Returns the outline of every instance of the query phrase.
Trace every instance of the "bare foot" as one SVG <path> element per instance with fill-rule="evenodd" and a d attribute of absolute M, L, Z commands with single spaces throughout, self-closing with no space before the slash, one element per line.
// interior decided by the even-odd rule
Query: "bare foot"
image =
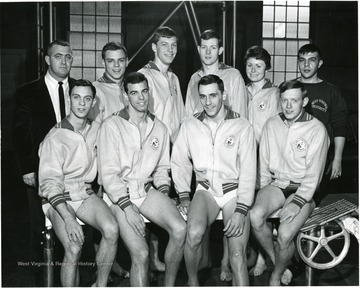
<path fill-rule="evenodd" d="M 154 261 L 150 261 L 150 270 L 152 271 L 165 272 L 165 263 L 164 263 L 159 260 L 152 260 Z"/>
<path fill-rule="evenodd" d="M 281 278 L 281 283 L 285 285 L 289 285 L 289 284 L 291 281 L 293 276 L 291 271 L 288 269 L 286 269 Z"/>
<path fill-rule="evenodd" d="M 112 270 L 117 276 L 125 279 L 130 277 L 130 275 L 129 271 L 128 271 L 124 269 L 116 262 L 115 261 L 112 267 Z M 110 279 L 110 274 L 109 277 Z"/>
<path fill-rule="evenodd" d="M 232 273 L 229 266 L 227 265 L 221 265 L 220 281 L 231 281 L 232 279 Z"/>
<path fill-rule="evenodd" d="M 255 276 L 259 276 L 263 274 L 263 272 L 267 270 L 267 265 L 265 264 L 260 264 L 256 263 L 256 265 L 250 269 L 249 274 L 250 275 Z"/>

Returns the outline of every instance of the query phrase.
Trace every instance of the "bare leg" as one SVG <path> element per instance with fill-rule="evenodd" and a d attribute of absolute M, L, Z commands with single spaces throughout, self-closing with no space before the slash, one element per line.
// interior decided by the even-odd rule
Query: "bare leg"
<path fill-rule="evenodd" d="M 258 252 L 256 261 L 255 266 L 250 269 L 249 274 L 249 275 L 258 276 L 262 275 L 265 270 L 266 272 L 267 267 L 264 256 L 263 255 L 259 249 Z"/>
<path fill-rule="evenodd" d="M 210 242 L 211 226 L 210 226 L 206 229 L 201 246 L 201 256 L 199 266 L 199 270 L 209 268 L 211 268 L 212 263 L 211 265 L 210 248 Z"/>
<path fill-rule="evenodd" d="M 102 236 L 96 256 L 97 270 L 97 277 L 96 286 L 101 287 L 107 286 L 108 277 L 117 251 L 117 242 L 119 233 L 116 221 L 109 208 L 104 201 L 95 195 L 92 195 L 87 198 L 79 208 L 76 213 L 79 218 L 86 223 L 94 227 L 101 232 Z"/>
<path fill-rule="evenodd" d="M 246 248 L 248 241 L 250 233 L 250 218 L 247 214 L 245 224 L 242 235 L 239 237 L 231 237 L 227 238 L 229 246 L 229 255 L 230 263 L 232 271 L 232 286 L 249 286 L 249 278 L 247 269 L 247 265 Z M 224 225 L 234 212 L 236 206 L 237 198 L 233 198 L 224 206 L 223 210 L 224 220 Z"/>
<path fill-rule="evenodd" d="M 183 256 L 186 231 L 186 224 L 172 200 L 167 196 L 160 192 L 152 189 L 148 193 L 144 202 L 140 207 L 140 211 L 146 218 L 166 230 L 169 235 L 169 241 L 165 251 L 165 255 L 164 257 L 166 268 L 165 273 L 164 286 L 174 286 L 178 270 Z"/>
<path fill-rule="evenodd" d="M 212 196 L 206 191 L 197 191 L 194 196 L 189 208 L 187 223 L 187 234 L 184 254 L 187 272 L 189 277 L 188 284 L 191 286 L 199 286 L 198 272 L 201 255 L 201 245 L 206 230 L 215 220 L 220 210 Z"/>
<path fill-rule="evenodd" d="M 150 242 L 149 246 L 150 258 L 150 269 L 153 271 L 157 271 L 164 272 L 165 270 L 165 264 L 159 260 L 159 240 L 158 236 L 151 232 L 150 233 Z"/>
<path fill-rule="evenodd" d="M 67 233 L 65 229 L 65 224 L 59 213 L 52 207 L 48 211 L 47 216 L 50 220 L 52 224 L 55 233 L 64 247 L 65 252 L 63 260 L 63 264 L 60 271 L 60 277 L 62 286 L 66 287 L 70 287 L 79 286 L 79 272 L 77 264 L 81 254 L 82 247 L 80 244 L 70 241 L 68 237 Z M 76 215 L 72 207 L 68 206 L 70 212 Z"/>
<path fill-rule="evenodd" d="M 229 253 L 229 249 L 228 240 L 226 236 L 223 236 L 223 257 L 221 263 L 220 281 L 231 281 L 232 279 L 232 274 L 230 266 Z"/>

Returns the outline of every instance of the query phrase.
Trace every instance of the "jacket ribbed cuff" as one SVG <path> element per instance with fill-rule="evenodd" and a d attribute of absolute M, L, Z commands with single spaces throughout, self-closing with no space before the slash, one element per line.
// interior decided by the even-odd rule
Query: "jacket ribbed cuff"
<path fill-rule="evenodd" d="M 170 186 L 166 184 L 162 185 L 161 184 L 158 188 L 158 191 L 167 195 L 169 194 Z"/>
<path fill-rule="evenodd" d="M 305 199 L 298 195 L 294 195 L 293 200 L 292 198 L 291 203 L 293 203 L 298 206 L 300 207 L 300 209 L 308 202 Z"/>
<path fill-rule="evenodd" d="M 236 212 L 238 212 L 244 215 L 245 217 L 247 214 L 250 206 L 246 205 L 242 203 L 237 203 L 237 205 L 235 211 Z"/>
<path fill-rule="evenodd" d="M 190 192 L 185 191 L 183 192 L 179 192 L 178 195 L 179 193 L 179 198 L 181 202 L 186 201 L 190 201 Z"/>
<path fill-rule="evenodd" d="M 66 200 L 63 194 L 58 194 L 48 199 L 49 202 L 54 208 L 61 203 L 66 203 Z"/>
<path fill-rule="evenodd" d="M 132 204 L 130 200 L 129 196 L 124 196 L 126 197 L 121 197 L 116 204 L 123 210 L 127 207 L 131 205 Z"/>

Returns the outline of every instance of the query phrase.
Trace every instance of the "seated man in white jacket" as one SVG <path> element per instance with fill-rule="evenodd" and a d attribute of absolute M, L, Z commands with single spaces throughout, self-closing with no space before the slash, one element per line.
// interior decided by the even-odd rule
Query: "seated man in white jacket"
<path fill-rule="evenodd" d="M 198 84 L 200 100 L 204 110 L 185 120 L 182 125 L 178 136 L 174 144 L 171 160 L 171 168 L 176 190 L 179 195 L 181 203 L 180 209 L 187 214 L 187 234 L 184 255 L 190 286 L 199 286 L 198 272 L 201 255 L 201 244 L 206 230 L 216 219 L 221 209 L 223 214 L 225 236 L 228 236 L 230 261 L 232 273 L 233 286 L 246 286 L 250 284 L 247 270 L 246 247 L 249 238 L 250 222 L 248 211 L 253 202 L 256 176 L 256 142 L 253 129 L 248 120 L 241 118 L 239 114 L 233 111 L 223 104 L 226 96 L 224 89 L 224 82 L 216 75 L 210 74 L 201 78 Z M 197 187 L 191 203 L 189 196 L 192 172 L 193 168 L 196 176 Z"/>
<path fill-rule="evenodd" d="M 260 189 L 257 194 L 254 206 L 250 212 L 251 223 L 255 237 L 269 255 L 275 266 L 270 278 L 270 286 L 280 286 L 280 282 L 286 285 L 290 283 L 292 276 L 291 272 L 287 268 L 295 250 L 294 238 L 311 213 L 315 206 L 313 198 L 316 189 L 320 182 L 324 169 L 329 143 L 329 139 L 325 126 L 318 120 L 306 112 L 304 108 L 308 102 L 307 92 L 303 84 L 298 80 L 285 81 L 279 86 L 280 92 L 280 101 L 282 112 L 270 118 L 264 126 L 260 143 L 259 155 L 260 159 Z M 272 230 L 265 221 L 271 214 L 281 208 L 277 240 L 277 244 L 274 248 Z"/>
<path fill-rule="evenodd" d="M 126 76 L 124 83 L 125 96 L 129 102 L 129 106 L 107 118 L 102 124 L 99 135 L 99 173 L 105 189 L 104 199 L 109 205 L 117 220 L 120 230 L 120 235 L 129 251 L 131 258 L 130 282 L 131 286 L 149 286 L 148 272 L 149 268 L 149 249 L 145 237 L 145 224 L 141 214 L 167 231 L 169 235 L 169 241 L 165 253 L 165 260 L 166 268 L 165 273 L 164 286 L 174 286 L 178 269 L 182 259 L 186 232 L 186 224 L 173 201 L 167 195 L 169 191 L 170 183 L 169 171 L 170 167 L 170 157 L 169 153 L 170 141 L 166 126 L 148 111 L 149 91 L 147 79 L 143 74 L 136 72 Z"/>
<path fill-rule="evenodd" d="M 39 194 L 43 199 L 43 209 L 45 216 L 49 218 L 56 234 L 64 247 L 65 253 L 60 275 L 62 285 L 66 287 L 79 286 L 79 272 L 77 264 L 81 254 L 84 235 L 81 225 L 77 222 L 76 218 L 92 226 L 101 232 L 102 238 L 96 256 L 96 262 L 98 263 L 97 278 L 94 285 L 99 287 L 106 286 L 111 267 L 116 253 L 119 232 L 116 221 L 106 203 L 94 193 L 90 183 L 94 181 L 97 173 L 96 143 L 99 126 L 98 122 L 93 122 L 88 119 L 88 114 L 94 102 L 96 90 L 89 80 L 76 80 L 70 91 L 70 114 L 52 128 L 41 144 L 39 150 L 40 163 L 39 168 Z"/>

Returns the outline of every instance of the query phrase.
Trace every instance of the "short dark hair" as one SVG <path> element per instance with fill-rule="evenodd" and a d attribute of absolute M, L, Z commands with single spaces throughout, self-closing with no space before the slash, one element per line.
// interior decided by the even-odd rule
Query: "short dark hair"
<path fill-rule="evenodd" d="M 106 51 L 111 51 L 122 50 L 125 54 L 126 57 L 128 57 L 128 55 L 127 51 L 125 47 L 122 43 L 118 42 L 115 42 L 113 41 L 108 43 L 103 47 L 102 52 L 102 59 L 106 60 L 105 59 L 105 55 Z"/>
<path fill-rule="evenodd" d="M 75 80 L 71 86 L 70 87 L 69 94 L 71 97 L 71 94 L 74 88 L 77 87 L 81 86 L 82 87 L 90 87 L 92 91 L 93 95 L 93 99 L 95 98 L 96 94 L 96 89 L 92 83 L 88 80 L 82 79 L 78 79 L 80 80 Z"/>
<path fill-rule="evenodd" d="M 146 82 L 147 86 L 149 86 L 148 83 L 148 81 L 144 74 L 143 74 L 139 72 L 131 72 L 125 77 L 123 83 L 125 92 L 128 93 L 128 84 L 135 84 L 139 83 Z"/>
<path fill-rule="evenodd" d="M 306 54 L 310 53 L 314 53 L 317 52 L 318 54 L 319 60 L 321 60 L 322 59 L 321 54 L 320 48 L 313 44 L 305 44 L 298 50 L 298 54 L 297 56 L 299 60 L 300 58 L 300 56 Z"/>
<path fill-rule="evenodd" d="M 46 55 L 49 56 L 50 56 L 51 50 L 53 47 L 53 46 L 57 45 L 65 47 L 69 47 L 72 53 L 72 51 L 71 47 L 69 43 L 69 42 L 61 40 L 55 40 L 51 42 L 48 46 L 46 51 Z"/>
<path fill-rule="evenodd" d="M 294 80 L 285 81 L 280 84 L 279 89 L 281 94 L 288 90 L 292 89 L 296 89 L 300 88 L 302 93 L 302 98 L 305 98 L 307 94 L 307 91 L 305 87 L 302 82 L 298 81 L 300 80 L 292 79 Z"/>
<path fill-rule="evenodd" d="M 157 44 L 157 43 L 161 37 L 169 38 L 174 37 L 176 37 L 178 40 L 177 35 L 174 30 L 169 27 L 165 26 L 161 26 L 163 27 L 160 27 L 155 31 L 152 39 L 152 43 Z"/>
<path fill-rule="evenodd" d="M 199 80 L 198 85 L 198 90 L 201 84 L 202 85 L 207 85 L 214 84 L 214 83 L 218 85 L 218 88 L 221 92 L 222 94 L 224 91 L 224 84 L 222 79 L 216 75 L 212 74 L 209 74 L 209 75 L 204 76 Z"/>
<path fill-rule="evenodd" d="M 246 64 L 247 60 L 251 58 L 255 58 L 255 59 L 264 61 L 266 68 L 264 69 L 268 70 L 271 69 L 271 57 L 267 50 L 261 47 L 262 46 L 258 46 L 254 45 L 256 46 L 251 46 L 251 47 L 247 49 L 244 59 L 244 63 Z"/>
<path fill-rule="evenodd" d="M 198 44 L 201 44 L 201 39 L 206 40 L 212 39 L 214 38 L 218 39 L 219 48 L 220 47 L 222 47 L 222 38 L 220 34 L 216 31 L 212 29 L 208 29 L 208 30 L 203 31 L 200 37 L 200 43 Z"/>

